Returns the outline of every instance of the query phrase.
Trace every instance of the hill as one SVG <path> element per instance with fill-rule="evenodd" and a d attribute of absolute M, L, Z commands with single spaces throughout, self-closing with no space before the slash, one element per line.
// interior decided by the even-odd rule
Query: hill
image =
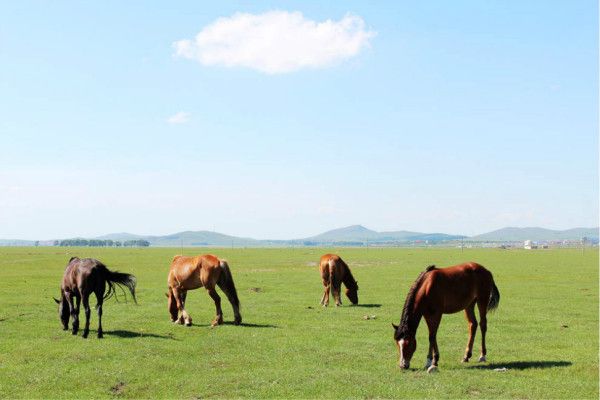
<path fill-rule="evenodd" d="M 457 235 L 451 235 L 440 233 L 424 233 L 408 231 L 399 231 L 377 232 L 369 229 L 361 225 L 354 225 L 333 230 L 311 237 L 304 239 L 306 241 L 327 244 L 331 243 L 350 242 L 377 243 L 411 242 L 420 241 L 426 241 L 435 242 L 465 238 L 465 236 Z"/>
<path fill-rule="evenodd" d="M 536 227 L 528 227 L 524 228 L 512 227 L 505 228 L 482 234 L 471 237 L 469 240 L 478 241 L 522 241 L 526 240 L 541 241 L 551 241 L 574 240 L 578 240 L 584 237 L 597 240 L 599 235 L 599 228 L 576 228 L 565 230 L 554 230 Z"/>

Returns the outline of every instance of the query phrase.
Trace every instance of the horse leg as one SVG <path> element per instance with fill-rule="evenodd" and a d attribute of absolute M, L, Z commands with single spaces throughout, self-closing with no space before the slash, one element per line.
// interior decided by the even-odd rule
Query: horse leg
<path fill-rule="evenodd" d="M 426 315 L 425 318 L 429 332 L 429 336 L 430 350 L 432 358 L 431 364 L 426 371 L 433 372 L 437 371 L 438 364 L 439 360 L 439 351 L 436 338 L 438 329 L 440 324 L 442 315 L 441 313 L 436 313 L 438 314 Z"/>
<path fill-rule="evenodd" d="M 240 312 L 239 301 L 240 300 L 236 301 L 236 297 L 233 289 L 224 284 L 217 283 L 220 288 L 224 292 L 232 306 L 234 314 L 234 325 L 241 325 L 242 319 Z"/>
<path fill-rule="evenodd" d="M 331 285 L 333 289 L 333 295 L 336 307 L 342 306 L 342 303 L 340 294 L 341 290 L 341 281 L 337 279 L 332 279 L 332 281 Z"/>
<path fill-rule="evenodd" d="M 172 288 L 174 298 L 177 304 L 178 312 L 179 316 L 177 320 L 177 323 L 186 325 L 191 327 L 192 322 L 191 318 L 185 309 L 184 304 L 186 296 L 185 290 L 177 288 Z"/>
<path fill-rule="evenodd" d="M 102 322 L 102 318 L 103 308 L 102 310 L 103 302 L 103 292 L 101 293 L 97 291 L 95 293 L 97 299 L 97 303 L 96 307 L 98 316 L 98 327 L 97 336 L 99 339 L 104 337 L 103 336 Z"/>
<path fill-rule="evenodd" d="M 69 310 L 70 317 L 72 321 L 72 328 L 75 328 L 74 306 L 73 301 L 73 295 L 69 292 L 65 292 L 64 294 L 64 298 L 67 303 Z M 74 330 L 73 335 L 74 335 L 78 332 Z"/>
<path fill-rule="evenodd" d="M 221 306 L 221 299 L 217 292 L 216 291 L 214 286 L 210 288 L 207 287 L 208 292 L 210 296 L 213 300 L 215 304 L 216 310 L 216 316 L 214 320 L 212 321 L 211 326 L 215 327 L 213 326 L 219 325 L 223 323 L 223 318 Z"/>
<path fill-rule="evenodd" d="M 323 279 L 324 292 L 320 303 L 320 304 L 326 307 L 328 306 L 329 302 L 329 296 L 330 286 L 328 277 Z"/>
<path fill-rule="evenodd" d="M 478 301 L 477 305 L 479 310 L 480 317 L 481 339 L 482 342 L 481 347 L 481 353 L 480 357 L 478 361 L 481 362 L 486 362 L 486 348 L 485 339 L 487 328 L 487 316 L 486 318 L 487 310 L 487 301 Z M 489 296 L 484 298 L 489 299 Z"/>
<path fill-rule="evenodd" d="M 462 362 L 468 362 L 472 355 L 472 350 L 478 324 L 475 315 L 474 310 L 475 302 L 474 302 L 465 309 L 465 316 L 468 322 L 469 333 L 469 337 L 464 357 Z"/>
<path fill-rule="evenodd" d="M 87 338 L 89 334 L 90 310 L 89 301 L 89 297 L 90 293 L 82 293 L 82 297 L 86 321 L 85 322 L 85 326 L 83 334 L 83 338 Z"/>
<path fill-rule="evenodd" d="M 71 308 L 71 315 L 73 320 L 72 329 L 72 333 L 73 335 L 77 335 L 79 328 L 79 312 L 80 308 L 81 298 L 79 295 L 75 295 L 71 294 L 71 299 L 69 304 Z M 75 304 L 73 304 L 73 296 L 75 299 Z"/>

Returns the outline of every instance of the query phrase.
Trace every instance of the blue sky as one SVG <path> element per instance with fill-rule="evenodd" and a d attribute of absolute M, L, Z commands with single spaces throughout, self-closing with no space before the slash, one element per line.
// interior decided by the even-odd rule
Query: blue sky
<path fill-rule="evenodd" d="M 372 229 L 475 234 L 507 226 L 540 226 L 557 229 L 598 225 L 598 9 L 595 1 L 350 2 L 219 2 L 209 6 L 203 2 L 22 2 L 0 4 L 0 238 L 44 239 L 95 235 L 123 231 L 144 234 L 166 234 L 184 230 L 214 230 L 229 234 L 259 238 L 300 238 L 345 225 L 362 224 Z M 257 41 L 217 61 L 205 61 L 219 44 L 219 24 L 238 33 L 234 45 L 258 37 Z M 213 48 L 195 48 L 192 56 L 178 56 L 176 43 L 187 40 L 193 47 L 200 31 Z M 248 33 L 240 22 L 244 16 L 272 28 Z M 356 22 L 351 33 L 314 27 L 343 26 L 344 21 Z M 302 25 L 286 25 L 294 14 Z M 277 67 L 291 59 L 293 67 Z M 265 73 L 264 63 L 277 66 Z M 250 61 L 238 61 L 243 53 Z"/>

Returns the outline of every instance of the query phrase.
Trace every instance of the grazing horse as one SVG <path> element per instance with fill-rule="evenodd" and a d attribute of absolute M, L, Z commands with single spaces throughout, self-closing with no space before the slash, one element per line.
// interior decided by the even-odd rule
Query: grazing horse
<path fill-rule="evenodd" d="M 241 325 L 242 318 L 239 310 L 240 304 L 232 275 L 227 262 L 212 255 L 204 255 L 193 257 L 189 257 L 178 255 L 173 258 L 168 276 L 168 308 L 173 322 L 190 326 L 193 321 L 185 309 L 185 303 L 187 291 L 203 287 L 207 290 L 216 307 L 216 316 L 210 325 L 215 326 L 223 323 L 223 318 L 221 306 L 221 299 L 215 288 L 217 284 L 225 294 L 232 305 L 234 313 L 234 325 Z"/>
<path fill-rule="evenodd" d="M 430 266 L 420 274 L 410 289 L 405 302 L 399 327 L 393 324 L 394 330 L 394 340 L 398 349 L 400 361 L 399 366 L 404 369 L 408 369 L 410 361 L 416 349 L 416 333 L 421 317 L 425 318 L 429 331 L 429 349 L 425 367 L 430 373 L 438 369 L 439 353 L 436 338 L 437 331 L 443 314 L 449 314 L 464 310 L 469 329 L 469 337 L 463 361 L 467 363 L 472 355 L 473 342 L 477 328 L 477 322 L 474 311 L 475 304 L 479 309 L 481 333 L 481 354 L 479 358 L 480 362 L 486 362 L 486 353 L 485 338 L 487 327 L 486 311 L 497 308 L 501 296 L 490 272 L 482 266 L 474 262 L 470 262 L 446 268 L 438 269 L 434 266 Z"/>
<path fill-rule="evenodd" d="M 340 294 L 341 285 L 342 281 L 346 287 L 345 293 L 352 304 L 356 305 L 358 302 L 358 285 L 353 276 L 348 266 L 338 255 L 332 254 L 325 254 L 320 259 L 320 271 L 324 288 L 324 292 L 320 304 L 326 307 L 329 303 L 329 296 L 331 291 L 337 307 L 342 305 Z"/>
<path fill-rule="evenodd" d="M 79 317 L 80 303 L 83 302 L 86 320 L 83 334 L 83 338 L 87 338 L 89 333 L 90 308 L 89 303 L 90 294 L 94 293 L 97 299 L 98 325 L 97 338 L 103 338 L 102 321 L 102 311 L 103 301 L 115 294 L 115 286 L 125 285 L 129 290 L 135 302 L 135 295 L 136 279 L 133 275 L 109 270 L 103 263 L 95 259 L 72 257 L 67 265 L 62 279 L 60 300 L 53 298 L 59 306 L 59 315 L 64 330 L 68 330 L 69 317 L 72 317 L 72 334 L 77 335 L 79 328 Z M 105 295 L 106 285 L 108 285 L 108 291 Z"/>

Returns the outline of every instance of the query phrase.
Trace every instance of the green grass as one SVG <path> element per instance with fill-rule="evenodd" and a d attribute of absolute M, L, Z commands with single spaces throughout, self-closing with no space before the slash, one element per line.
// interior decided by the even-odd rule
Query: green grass
<path fill-rule="evenodd" d="M 187 307 L 194 320 L 194 326 L 188 328 L 170 323 L 166 307 L 166 277 L 171 258 L 180 249 L 0 248 L 0 398 L 208 398 L 212 397 L 341 398 L 598 398 L 598 254 L 596 250 L 541 250 L 375 249 L 335 249 L 348 263 L 360 285 L 360 303 L 373 307 L 350 307 L 346 298 L 342 308 L 318 306 L 322 288 L 316 262 L 328 249 L 215 249 L 209 251 L 229 260 L 238 290 L 245 326 L 224 325 L 213 329 L 208 326 L 214 315 L 214 304 L 203 289 L 188 293 Z M 390 322 L 398 322 L 406 293 L 417 274 L 429 264 L 445 266 L 469 260 L 480 262 L 493 272 L 501 297 L 499 309 L 488 318 L 488 365 L 460 363 L 468 335 L 463 313 L 444 316 L 437 336 L 441 355 L 439 373 L 431 375 L 421 369 L 427 349 L 427 329 L 423 322 L 418 332 L 418 347 L 409 372 L 399 370 Z M 61 330 L 53 295 L 57 296 L 64 266 L 71 255 L 100 258 L 112 269 L 134 273 L 138 279 L 138 305 L 110 300 L 104 306 L 105 339 L 95 339 L 96 315 L 92 312 L 92 333 L 86 341 Z M 222 295 L 225 321 L 233 321 L 231 307 Z M 186 256 L 208 251 L 204 249 L 183 249 Z M 481 344 L 477 335 L 474 348 L 475 360 Z M 376 319 L 363 320 L 364 315 L 376 315 Z M 507 366 L 505 373 L 492 370 Z"/>

